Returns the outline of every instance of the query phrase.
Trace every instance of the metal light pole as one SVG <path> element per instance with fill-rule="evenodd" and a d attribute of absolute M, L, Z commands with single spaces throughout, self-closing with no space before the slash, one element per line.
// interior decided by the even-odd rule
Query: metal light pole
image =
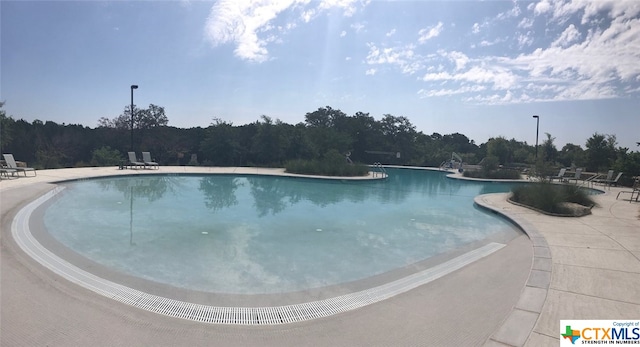
<path fill-rule="evenodd" d="M 538 153 L 538 143 L 539 125 L 539 116 L 537 115 L 533 115 L 533 118 L 536 118 L 537 122 L 536 133 L 536 137 L 535 154 L 535 159 L 537 163 Z"/>
<path fill-rule="evenodd" d="M 131 85 L 131 106 L 130 110 L 131 116 L 131 131 L 130 150 L 134 152 L 133 139 L 134 117 L 134 109 L 133 94 L 133 90 L 138 88 L 138 85 Z"/>

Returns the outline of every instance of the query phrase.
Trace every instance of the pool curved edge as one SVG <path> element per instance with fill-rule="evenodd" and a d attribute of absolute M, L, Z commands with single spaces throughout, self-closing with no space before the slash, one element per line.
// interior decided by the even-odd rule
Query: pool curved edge
<path fill-rule="evenodd" d="M 478 206 L 492 212 L 500 215 L 517 225 L 531 240 L 534 249 L 532 266 L 529 276 L 518 303 L 499 328 L 495 330 L 487 342 L 505 343 L 504 335 L 514 335 L 512 330 L 517 329 L 520 336 L 524 336 L 524 341 L 528 339 L 538 321 L 550 287 L 552 267 L 551 262 L 551 253 L 548 243 L 542 234 L 530 223 L 516 214 L 511 212 L 506 208 L 502 208 L 495 206 L 492 200 L 507 200 L 509 193 L 480 194 L 474 198 L 474 203 Z M 526 302 L 528 300 L 535 302 Z"/>
<path fill-rule="evenodd" d="M 447 178 L 460 180 L 467 181 L 485 182 L 500 183 L 540 183 L 534 179 L 494 179 L 478 178 L 466 177 L 461 173 L 448 170 L 443 171 L 449 172 L 446 176 Z M 606 190 L 596 188 L 592 186 L 587 187 L 582 185 L 581 188 L 590 190 L 598 194 L 606 194 Z M 561 185 L 566 183 L 558 182 L 550 182 L 553 184 Z"/>
<path fill-rule="evenodd" d="M 90 175 L 79 177 L 66 178 L 58 180 L 52 180 L 51 183 L 62 183 L 102 178 L 125 177 L 148 176 L 158 175 L 173 176 L 194 176 L 217 175 L 254 176 L 275 176 L 296 179 L 306 179 L 355 182 L 361 181 L 384 180 L 388 178 L 388 174 L 370 170 L 366 176 L 334 176 L 314 175 L 298 174 L 286 172 L 284 168 L 263 168 L 241 167 L 187 167 L 165 167 L 165 170 L 158 169 L 156 170 L 139 169 L 126 170 L 117 170 L 107 173 L 102 173 L 95 175 Z"/>
<path fill-rule="evenodd" d="M 57 186 L 27 204 L 18 211 L 11 224 L 11 234 L 18 246 L 33 259 L 53 272 L 73 283 L 106 297 L 131 306 L 167 316 L 205 323 L 253 325 L 274 325 L 291 323 L 326 317 L 359 308 L 385 300 L 431 282 L 504 248 L 504 244 L 494 242 L 468 252 L 433 267 L 375 287 L 331 298 L 298 304 L 268 307 L 224 307 L 198 304 L 157 296 L 104 279 L 79 268 L 54 254 L 37 241 L 30 231 L 29 221 L 33 212 L 41 205 L 62 191 L 65 187 Z"/>

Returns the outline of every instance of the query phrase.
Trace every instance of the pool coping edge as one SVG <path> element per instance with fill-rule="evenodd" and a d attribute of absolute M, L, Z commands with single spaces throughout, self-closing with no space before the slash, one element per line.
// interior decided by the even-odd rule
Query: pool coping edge
<path fill-rule="evenodd" d="M 525 286 L 522 291 L 518 302 L 500 326 L 491 335 L 485 344 L 495 342 L 512 346 L 523 346 L 533 331 L 542 312 L 543 305 L 546 300 L 551 282 L 551 254 L 549 246 L 543 235 L 530 223 L 517 215 L 495 207 L 485 200 L 490 197 L 498 197 L 506 200 L 510 193 L 492 193 L 479 195 L 474 198 L 474 203 L 483 208 L 500 215 L 514 223 L 529 237 L 533 245 L 533 259 L 530 274 Z"/>

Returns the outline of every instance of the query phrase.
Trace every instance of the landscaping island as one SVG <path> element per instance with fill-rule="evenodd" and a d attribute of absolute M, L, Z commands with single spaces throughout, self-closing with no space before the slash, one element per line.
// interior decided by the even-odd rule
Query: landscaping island
<path fill-rule="evenodd" d="M 555 216 L 578 217 L 590 214 L 591 208 L 595 206 L 595 202 L 588 194 L 586 190 L 574 185 L 560 184 L 553 184 L 549 182 L 542 182 L 523 185 L 513 189 L 508 201 L 517 205 L 527 207 L 542 213 Z"/>
<path fill-rule="evenodd" d="M 311 175 L 352 177 L 357 176 L 366 176 L 370 170 L 369 166 L 357 163 L 349 163 L 339 152 L 334 150 L 326 154 L 323 158 L 314 160 L 303 160 L 301 159 L 289 161 L 285 164 L 285 172 L 289 173 Z"/>

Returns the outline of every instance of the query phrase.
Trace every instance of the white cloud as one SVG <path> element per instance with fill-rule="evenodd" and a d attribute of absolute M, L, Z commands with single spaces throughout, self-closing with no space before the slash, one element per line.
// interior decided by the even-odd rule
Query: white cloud
<path fill-rule="evenodd" d="M 452 74 L 448 72 L 432 73 L 428 73 L 423 76 L 422 80 L 428 82 L 435 82 L 439 81 L 448 82 L 461 82 L 479 84 L 488 84 L 492 85 L 493 89 L 504 90 L 515 86 L 518 77 L 506 68 L 496 65 L 484 67 L 480 66 L 475 66 L 463 72 Z"/>
<path fill-rule="evenodd" d="M 599 81 L 603 84 L 608 83 L 612 77 L 627 80 L 633 79 L 640 75 L 640 65 L 636 63 L 640 60 L 640 19 L 636 18 L 629 20 L 619 17 L 612 21 L 610 26 L 604 30 L 596 29 L 590 29 L 588 33 L 582 42 L 576 42 L 581 37 L 575 28 L 568 27 L 560 37 L 549 48 L 536 50 L 530 55 L 531 61 L 527 62 L 532 66 L 531 71 L 537 74 L 547 73 L 553 76 L 565 74 L 582 80 Z M 525 60 L 524 56 L 519 60 Z M 568 46 L 569 42 L 574 44 Z"/>
<path fill-rule="evenodd" d="M 472 33 L 477 34 L 480 32 L 480 26 L 477 22 L 473 24 L 472 29 Z"/>
<path fill-rule="evenodd" d="M 365 26 L 364 24 L 360 23 L 355 23 L 350 25 L 350 27 L 356 31 L 356 33 L 358 33 L 364 30 Z"/>
<path fill-rule="evenodd" d="M 310 22 L 316 15 L 316 13 L 315 9 L 311 9 L 309 10 L 303 11 L 301 15 L 302 20 L 306 23 Z"/>
<path fill-rule="evenodd" d="M 491 41 L 486 40 L 482 40 L 479 44 L 480 47 L 487 47 L 495 45 L 499 43 L 504 42 L 504 39 L 500 38 L 497 38 Z"/>
<path fill-rule="evenodd" d="M 385 35 L 386 37 L 390 37 L 394 35 L 396 33 L 396 29 L 392 29 L 392 30 L 386 33 Z"/>
<path fill-rule="evenodd" d="M 212 7 L 205 29 L 207 37 L 214 46 L 231 42 L 236 43 L 235 55 L 243 59 L 258 62 L 265 61 L 268 57 L 266 46 L 267 40 L 259 38 L 257 32 L 264 29 L 280 13 L 296 3 L 296 0 L 284 0 L 275 2 L 263 1 L 250 2 L 246 1 L 220 0 Z"/>
<path fill-rule="evenodd" d="M 340 37 L 345 37 L 347 34 L 347 32 L 343 30 L 340 34 Z"/>
<path fill-rule="evenodd" d="M 534 19 L 525 17 L 519 22 L 517 27 L 520 28 L 527 29 L 532 27 L 534 23 Z"/>
<path fill-rule="evenodd" d="M 518 45 L 521 48 L 527 46 L 531 46 L 533 42 L 533 38 L 531 30 L 530 32 L 529 30 L 526 34 L 518 33 L 517 37 Z"/>
<path fill-rule="evenodd" d="M 575 0 L 565 0 L 551 1 L 543 0 L 529 6 L 527 10 L 558 20 L 547 25 L 548 33 L 558 32 L 557 37 L 551 38 L 537 34 L 533 28 L 533 20 L 517 20 L 510 23 L 513 28 L 531 28 L 523 32 L 516 31 L 509 37 L 488 36 L 478 44 L 486 49 L 467 52 L 456 49 L 441 49 L 435 53 L 426 54 L 427 48 L 419 44 L 440 34 L 441 24 L 421 30 L 420 37 L 415 44 L 406 44 L 388 48 L 370 43 L 366 63 L 370 65 L 392 65 L 405 74 L 422 73 L 420 80 L 426 85 L 417 93 L 421 97 L 435 97 L 461 95 L 461 101 L 484 104 L 508 104 L 547 101 L 600 99 L 619 97 L 640 93 L 640 20 L 640 1 L 624 2 L 626 10 L 615 2 L 607 2 L 607 6 Z M 500 53 L 496 54 L 496 48 L 489 47 L 506 42 L 510 45 L 500 45 Z M 476 23 L 471 30 L 480 30 L 483 25 Z M 590 18 L 583 24 L 575 24 L 582 18 Z M 535 43 L 540 46 L 532 51 L 528 48 Z M 479 55 L 488 52 L 495 55 Z"/>
<path fill-rule="evenodd" d="M 344 11 L 344 15 L 349 17 L 356 13 L 359 7 L 363 7 L 369 4 L 371 0 L 321 0 L 318 8 L 322 10 L 326 10 L 334 8 L 339 8 Z"/>
<path fill-rule="evenodd" d="M 536 36 L 534 29 L 505 38 L 488 37 L 480 42 L 478 46 L 487 47 L 511 40 L 521 48 L 517 51 L 501 51 L 500 55 L 475 56 L 458 50 L 440 50 L 436 57 L 423 55 L 416 47 L 411 55 L 403 55 L 403 59 L 387 62 L 408 67 L 417 62 L 424 72 L 420 80 L 430 87 L 420 88 L 419 97 L 434 97 L 463 95 L 466 102 L 485 104 L 509 104 L 539 101 L 586 100 L 626 97 L 640 94 L 640 1 L 591 1 L 565 0 L 551 1 L 543 0 L 529 6 L 528 10 L 538 15 L 545 15 L 553 21 L 546 26 L 549 33 L 561 29 L 553 41 L 545 41 L 546 37 Z M 517 21 L 511 25 L 521 28 L 533 28 L 533 19 Z M 542 45 L 531 52 L 522 49 L 532 46 L 536 37 L 536 43 Z M 471 28 L 473 32 L 480 31 L 481 25 L 477 23 Z"/>
<path fill-rule="evenodd" d="M 424 43 L 430 39 L 439 36 L 443 29 L 443 24 L 442 22 L 438 22 L 438 24 L 434 26 L 429 28 L 421 29 L 419 32 L 419 38 L 418 40 L 420 44 Z"/>
<path fill-rule="evenodd" d="M 423 58 L 415 55 L 415 45 L 409 45 L 401 47 L 385 48 L 379 48 L 373 44 L 369 44 L 369 52 L 366 58 L 366 63 L 370 65 L 381 65 L 386 64 L 398 66 L 402 73 L 411 75 L 424 68 Z"/>
<path fill-rule="evenodd" d="M 544 14 L 550 11 L 551 11 L 552 7 L 551 3 L 547 0 L 543 0 L 535 4 L 534 10 L 534 14 L 537 15 Z"/>
<path fill-rule="evenodd" d="M 443 52 L 439 52 L 440 54 L 449 59 L 453 62 L 455 63 L 455 70 L 460 70 L 464 68 L 470 60 L 468 56 L 463 53 L 457 51 L 447 52 L 441 51 Z"/>
<path fill-rule="evenodd" d="M 496 19 L 501 20 L 517 17 L 521 14 L 521 10 L 517 2 L 518 1 L 513 1 L 513 6 L 511 10 L 505 12 L 499 13 L 496 17 Z"/>
<path fill-rule="evenodd" d="M 373 68 L 366 70 L 365 74 L 368 75 L 375 75 L 377 71 L 377 69 Z"/>
<path fill-rule="evenodd" d="M 640 79 L 640 43 L 640 18 L 629 18 L 626 13 L 611 20 L 610 26 L 601 30 L 596 24 L 583 36 L 574 25 L 569 25 L 549 47 L 537 49 L 530 53 L 511 58 L 495 58 L 491 65 L 502 66 L 516 72 L 517 80 L 525 83 L 513 84 L 512 89 L 520 90 L 523 95 L 527 95 L 527 99 L 513 97 L 510 102 L 569 100 L 588 100 L 614 98 L 625 94 L 630 89 L 626 83 L 638 83 Z M 499 102 L 487 96 L 486 103 Z M 500 102 L 505 102 L 503 97 Z M 474 101 L 480 101 L 477 97 Z M 609 13 L 613 13 L 613 8 Z"/>
<path fill-rule="evenodd" d="M 473 93 L 477 93 L 488 89 L 484 86 L 480 85 L 475 85 L 471 86 L 461 86 L 460 88 L 452 89 L 431 89 L 433 90 L 419 89 L 418 94 L 421 98 L 432 97 L 436 97 L 456 95 L 460 94 Z"/>
<path fill-rule="evenodd" d="M 246 0 L 242 1 L 234 0 L 219 0 L 212 7 L 205 26 L 205 36 L 214 47 L 219 45 L 233 43 L 236 47 L 233 53 L 241 59 L 256 62 L 263 62 L 269 59 L 268 44 L 274 42 L 280 42 L 279 36 L 273 32 L 277 31 L 281 34 L 296 27 L 295 23 L 290 22 L 284 26 L 274 27 L 272 23 L 283 11 L 300 11 L 300 21 L 309 22 L 323 11 L 335 8 L 341 9 L 346 17 L 354 14 L 360 6 L 365 6 L 371 1 L 367 0 L 323 0 L 318 3 L 307 0 Z M 314 8 L 305 8 L 310 5 L 314 5 Z"/>
<path fill-rule="evenodd" d="M 564 47 L 568 46 L 579 39 L 581 35 L 577 28 L 572 24 L 566 28 L 560 36 L 550 46 Z"/>
<path fill-rule="evenodd" d="M 596 1 L 574 0 L 542 0 L 535 6 L 534 11 L 535 15 L 550 13 L 553 19 L 559 22 L 564 22 L 570 16 L 578 13 L 582 13 L 581 24 L 586 24 L 593 18 L 598 17 L 603 13 L 609 13 L 610 18 L 623 18 L 630 19 L 636 17 L 640 14 L 640 2 L 631 0 L 600 0 Z"/>

